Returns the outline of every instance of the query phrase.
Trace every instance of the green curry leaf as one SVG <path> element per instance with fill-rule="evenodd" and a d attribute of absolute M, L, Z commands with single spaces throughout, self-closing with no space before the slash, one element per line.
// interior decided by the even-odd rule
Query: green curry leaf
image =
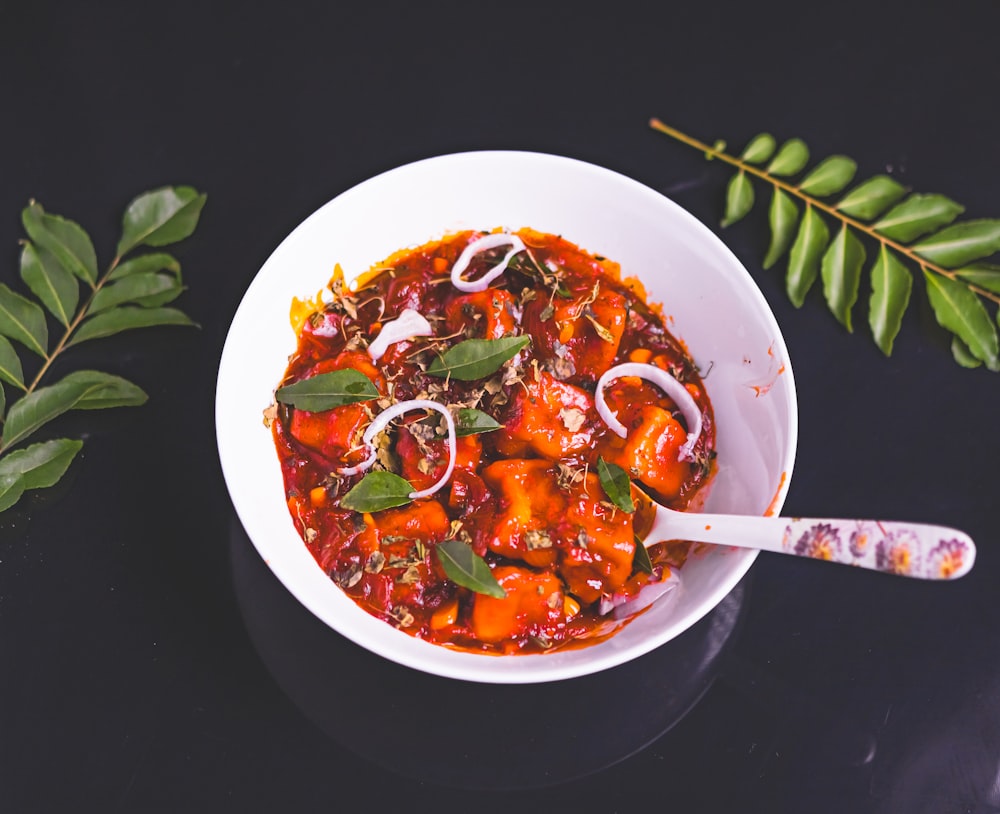
<path fill-rule="evenodd" d="M 178 309 L 166 307 L 147 308 L 130 306 L 119 306 L 96 314 L 88 318 L 74 334 L 68 345 L 75 345 L 86 341 L 109 336 L 131 329 L 168 325 L 196 326 L 195 322 Z"/>
<path fill-rule="evenodd" d="M 414 491 L 414 487 L 406 479 L 387 471 L 378 470 L 367 474 L 341 498 L 341 506 L 360 513 L 375 512 L 394 507 L 405 505 L 411 502 L 410 494 Z"/>
<path fill-rule="evenodd" d="M 837 235 L 831 243 L 821 262 L 821 272 L 825 297 L 831 311 L 848 331 L 852 331 L 851 311 L 858 297 L 862 269 L 865 259 L 865 249 L 862 242 L 843 224 Z"/>
<path fill-rule="evenodd" d="M 497 598 L 504 598 L 506 593 L 502 586 L 498 583 L 491 570 L 483 558 L 477 555 L 467 543 L 457 539 L 450 539 L 437 544 L 434 549 L 443 568 L 449 579 L 459 585 L 478 593 Z"/>
<path fill-rule="evenodd" d="M 635 552 L 633 558 L 633 571 L 649 574 L 653 574 L 653 565 L 650 558 L 649 553 L 642 540 L 635 538 Z"/>
<path fill-rule="evenodd" d="M 461 408 L 456 412 L 455 420 L 456 435 L 460 437 L 481 433 L 490 432 L 500 429 L 503 425 L 484 412 L 471 408 Z"/>
<path fill-rule="evenodd" d="M 23 372 L 21 362 L 14 348 L 8 340 L 4 337 L 0 335 L 0 379 L 12 384 L 23 390 L 25 387 L 23 379 Z"/>
<path fill-rule="evenodd" d="M 980 360 L 992 371 L 1000 370 L 1000 348 L 998 342 L 997 329 L 979 298 L 962 283 L 924 271 L 924 277 L 927 287 L 927 294 L 939 324 L 954 334 L 966 345 L 974 357 Z"/>
<path fill-rule="evenodd" d="M 530 343 L 530 336 L 507 336 L 496 339 L 471 339 L 460 342 L 447 350 L 430 364 L 426 372 L 430 375 L 441 377 L 448 377 L 462 381 L 475 381 L 491 375 Z"/>
<path fill-rule="evenodd" d="M 796 307 L 801 307 L 819 272 L 821 260 L 829 240 L 829 228 L 813 206 L 807 206 L 795 240 L 790 250 L 786 286 L 789 298 Z"/>
<path fill-rule="evenodd" d="M 771 241 L 763 263 L 763 269 L 769 269 L 786 253 L 794 238 L 799 215 L 797 206 L 790 196 L 778 188 L 774 188 L 769 214 L 769 219 L 771 230 Z"/>
<path fill-rule="evenodd" d="M 68 327 L 79 302 L 79 284 L 76 278 L 60 264 L 57 258 L 49 250 L 26 241 L 22 249 L 20 269 L 21 278 L 33 293 L 58 320 L 63 326 Z"/>
<path fill-rule="evenodd" d="M 723 228 L 742 219 L 752 208 L 754 201 L 754 192 L 753 187 L 745 172 L 741 170 L 731 179 L 727 189 L 726 212 L 721 224 Z"/>
<path fill-rule="evenodd" d="M 33 201 L 22 211 L 22 222 L 31 240 L 55 255 L 66 270 L 81 279 L 93 285 L 97 278 L 97 260 L 93 244 L 88 234 L 75 222 L 45 212 L 39 203 Z"/>
<path fill-rule="evenodd" d="M 162 188 L 141 194 L 130 203 L 123 218 L 122 235 L 117 247 L 117 253 L 120 257 L 139 245 L 159 247 L 171 244 L 188 237 L 196 227 L 207 197 L 189 186 Z"/>
<path fill-rule="evenodd" d="M 0 512 L 7 510 L 19 501 L 25 490 L 25 482 L 23 477 L 18 474 L 6 474 L 0 476 Z"/>
<path fill-rule="evenodd" d="M 614 505 L 628 513 L 634 513 L 635 505 L 631 495 L 631 482 L 625 470 L 619 466 L 605 461 L 603 457 L 598 457 L 597 471 L 601 485 L 609 499 Z"/>
<path fill-rule="evenodd" d="M 206 197 L 189 187 L 167 187 L 137 196 L 126 210 L 118 255 L 100 276 L 92 239 L 78 223 L 48 212 L 35 200 L 22 210 L 21 221 L 29 239 L 22 241 L 19 276 L 35 300 L 0 283 L 0 380 L 22 391 L 8 406 L 4 389 L 0 386 L 0 416 L 6 411 L 0 443 L 0 512 L 13 506 L 26 490 L 51 487 L 62 477 L 82 446 L 82 441 L 62 437 L 20 448 L 32 435 L 68 411 L 144 405 L 148 397 L 142 389 L 122 377 L 94 370 L 71 371 L 54 383 L 47 383 L 53 366 L 62 352 L 73 345 L 130 329 L 155 325 L 195 325 L 180 309 L 163 307 L 181 293 L 180 264 L 172 255 L 156 252 L 126 259 L 120 256 L 139 245 L 161 246 L 187 237 L 196 226 Z M 21 358 L 11 339 L 44 360 L 32 379 L 26 383 Z M 64 330 L 51 351 L 46 310 L 58 321 Z M 85 281 L 94 292 L 81 304 L 79 281 Z"/>
<path fill-rule="evenodd" d="M 872 244 L 874 261 L 868 270 L 872 289 L 867 312 L 873 340 L 886 356 L 890 355 L 911 297 L 913 272 L 920 269 L 926 282 L 925 292 L 939 324 L 952 334 L 952 357 L 963 367 L 984 365 L 991 370 L 1000 370 L 996 321 L 1000 321 L 1000 266 L 993 259 L 1000 251 L 1000 218 L 959 219 L 966 209 L 949 197 L 936 193 L 914 193 L 889 175 L 877 174 L 850 186 L 857 170 L 857 163 L 846 155 L 831 155 L 808 170 L 809 149 L 801 139 L 788 139 L 774 153 L 774 137 L 764 132 L 750 140 L 740 156 L 726 154 L 724 143 L 708 144 L 652 118 L 651 127 L 738 170 L 726 189 L 724 226 L 746 216 L 754 203 L 753 182 L 772 187 L 769 221 L 771 238 L 762 267 L 769 268 L 787 253 L 786 288 L 790 301 L 801 308 L 818 273 L 822 274 L 824 293 L 829 309 L 846 330 L 852 331 L 852 314 L 865 272 L 866 244 Z M 833 221 L 836 235 L 831 243 L 827 219 Z M 805 170 L 804 177 L 797 183 L 789 179 Z M 837 202 L 822 200 L 839 193 Z"/>
<path fill-rule="evenodd" d="M 19 342 L 43 358 L 47 357 L 48 329 L 43 310 L 35 303 L 13 291 L 4 284 L 0 284 L 0 334 Z"/>
<path fill-rule="evenodd" d="M 55 484 L 63 475 L 76 455 L 83 446 L 83 442 L 78 440 L 59 438 L 32 445 L 20 450 L 14 451 L 0 459 L 0 478 L 15 475 L 22 479 L 24 489 L 46 488 Z"/>
<path fill-rule="evenodd" d="M 275 396 L 278 401 L 308 412 L 319 412 L 350 404 L 378 398 L 379 392 L 370 379 L 362 373 L 352 368 L 339 370 L 315 375 L 277 389 Z"/>
<path fill-rule="evenodd" d="M 809 151 L 805 142 L 797 138 L 793 138 L 783 143 L 781 147 L 767 168 L 767 173 L 776 176 L 792 176 L 800 172 L 807 165 L 809 158 Z"/>
<path fill-rule="evenodd" d="M 902 324 L 902 319 L 909 302 L 912 288 L 912 275 L 896 256 L 883 244 L 870 273 L 872 290 L 869 311 L 869 323 L 875 342 L 887 357 L 891 355 L 893 344 Z"/>

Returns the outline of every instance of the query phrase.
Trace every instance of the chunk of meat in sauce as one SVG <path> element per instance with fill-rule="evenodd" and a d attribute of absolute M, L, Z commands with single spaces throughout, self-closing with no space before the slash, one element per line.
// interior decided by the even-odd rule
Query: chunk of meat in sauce
<path fill-rule="evenodd" d="M 571 485 L 565 518 L 560 525 L 561 535 L 566 541 L 558 568 L 570 591 L 586 603 L 594 602 L 604 593 L 613 593 L 624 585 L 632 573 L 635 546 L 632 515 L 617 509 L 601 500 L 603 493 L 598 477 L 589 472 L 582 482 Z"/>
<path fill-rule="evenodd" d="M 514 332 L 516 325 L 514 317 L 514 300 L 509 292 L 497 289 L 488 289 L 454 297 L 445 306 L 446 326 L 451 333 L 464 332 L 470 337 L 490 339 L 497 339 Z"/>
<path fill-rule="evenodd" d="M 570 298 L 554 297 L 552 301 L 537 299 L 527 304 L 524 313 L 525 328 L 539 341 L 539 354 L 555 367 L 562 366 L 576 375 L 579 380 L 593 382 L 614 363 L 627 325 L 628 313 L 624 296 L 606 286 L 598 286 L 597 295 L 593 294 L 593 283 L 589 281 Z"/>
<path fill-rule="evenodd" d="M 364 459 L 368 453 L 361 447 L 361 436 L 370 419 L 368 412 L 362 404 L 356 403 L 316 412 L 293 408 L 289 429 L 292 436 L 303 445 L 321 454 L 332 462 L 342 465 L 353 465 Z M 303 378 L 346 369 L 357 370 L 367 376 L 382 394 L 385 390 L 385 379 L 366 353 L 355 351 L 344 351 L 332 359 L 320 361 L 311 367 Z"/>
<path fill-rule="evenodd" d="M 621 587 L 631 574 L 635 547 L 632 516 L 602 501 L 604 495 L 597 476 L 591 473 L 573 482 L 560 485 L 558 473 L 547 460 L 512 460 L 497 461 L 483 470 L 483 478 L 497 492 L 500 508 L 486 546 L 494 553 L 538 567 L 554 566 L 572 593 L 588 604 L 604 593 L 611 593 Z"/>
<path fill-rule="evenodd" d="M 538 376 L 528 375 L 522 388 L 517 391 L 504 418 L 504 427 L 496 433 L 494 438 L 498 451 L 505 456 L 522 455 L 529 450 L 538 455 L 552 459 L 560 459 L 589 448 L 598 430 L 603 424 L 594 407 L 592 396 L 583 389 L 561 381 L 545 371 L 539 371 Z"/>
<path fill-rule="evenodd" d="M 508 459 L 494 462 L 482 470 L 482 478 L 498 497 L 499 509 L 492 528 L 487 530 L 487 548 L 500 556 L 520 560 L 537 567 L 551 566 L 556 562 L 557 553 L 550 529 L 565 507 L 566 499 L 558 485 L 550 462 L 543 460 Z"/>
<path fill-rule="evenodd" d="M 554 628 L 565 619 L 565 605 L 562 582 L 550 572 L 538 571 L 515 565 L 499 565 L 493 571 L 493 575 L 507 594 L 502 599 L 480 594 L 475 595 L 471 612 L 470 625 L 477 639 L 486 642 L 499 642 L 531 635 L 543 634 L 547 628 Z"/>
<path fill-rule="evenodd" d="M 654 392 L 652 387 L 632 377 L 625 377 L 606 390 L 606 402 L 627 430 L 627 437 L 623 439 L 613 433 L 607 433 L 600 443 L 600 454 L 609 462 L 621 467 L 665 501 L 678 497 L 684 485 L 692 476 L 692 463 L 678 459 L 679 451 L 687 438 L 686 430 L 673 414 L 657 404 L 668 400 Z"/>

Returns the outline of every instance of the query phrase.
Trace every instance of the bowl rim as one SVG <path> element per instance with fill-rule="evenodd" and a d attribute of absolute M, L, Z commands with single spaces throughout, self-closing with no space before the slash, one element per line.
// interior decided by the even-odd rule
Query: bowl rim
<path fill-rule="evenodd" d="M 357 606 L 345 596 L 364 618 L 356 617 L 353 624 L 340 624 L 309 592 L 301 590 L 297 580 L 271 559 L 247 517 L 243 501 L 236 489 L 237 477 L 230 455 L 232 440 L 226 433 L 224 390 L 232 363 L 236 330 L 269 269 L 307 225 L 369 188 L 390 182 L 396 177 L 453 162 L 476 161 L 522 161 L 561 164 L 631 187 L 636 193 L 651 196 L 702 241 L 744 281 L 758 317 L 768 324 L 776 352 L 785 365 L 782 374 L 787 402 L 787 426 L 783 427 L 786 445 L 782 468 L 784 475 L 775 492 L 770 511 L 776 515 L 784 504 L 792 476 L 798 441 L 798 405 L 792 365 L 782 333 L 768 302 L 747 269 L 720 237 L 693 214 L 662 193 L 628 175 L 594 163 L 554 153 L 526 150 L 489 149 L 461 151 L 430 156 L 384 170 L 338 193 L 296 225 L 265 259 L 242 295 L 228 329 L 218 367 L 215 412 L 217 449 L 229 497 L 243 528 L 266 564 L 288 591 L 320 620 L 359 646 L 399 664 L 442 677 L 483 683 L 524 684 L 570 679 L 603 671 L 638 657 L 668 642 L 705 616 L 741 581 L 760 553 L 751 549 L 733 549 L 727 577 L 705 595 L 678 623 L 627 648 L 604 648 L 594 644 L 583 648 L 590 656 L 583 666 L 563 666 L 554 653 L 504 656 L 460 651 L 430 643 L 393 629 Z M 397 635 L 389 644 L 366 620 Z M 317 565 L 316 572 L 329 582 Z M 517 665 L 500 667 L 514 661 Z"/>

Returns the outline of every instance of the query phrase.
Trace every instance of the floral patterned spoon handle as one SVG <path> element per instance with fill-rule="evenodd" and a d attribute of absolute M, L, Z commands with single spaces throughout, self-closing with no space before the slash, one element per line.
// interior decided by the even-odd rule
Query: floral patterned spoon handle
<path fill-rule="evenodd" d="M 757 549 L 853 565 L 899 575 L 927 579 L 953 579 L 963 576 L 972 568 L 975 558 L 975 545 L 968 535 L 953 528 L 926 524 L 870 520 L 763 517 L 679 512 L 657 505 L 655 520 L 645 540 L 646 546 L 668 540 L 685 540 Z"/>

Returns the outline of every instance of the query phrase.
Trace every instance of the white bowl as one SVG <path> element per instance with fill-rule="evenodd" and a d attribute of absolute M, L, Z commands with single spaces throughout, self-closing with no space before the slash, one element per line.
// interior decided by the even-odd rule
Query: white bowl
<path fill-rule="evenodd" d="M 297 344 L 288 318 L 292 296 L 310 297 L 325 286 L 338 262 L 349 279 L 399 249 L 421 245 L 455 230 L 528 227 L 555 234 L 620 263 L 623 276 L 640 276 L 651 302 L 662 302 L 672 333 L 683 341 L 702 371 L 715 414 L 718 469 L 704 510 L 758 515 L 780 511 L 790 482 L 797 439 L 796 395 L 788 353 L 774 316 L 746 269 L 704 224 L 658 192 L 619 173 L 574 159 L 541 153 L 506 151 L 472 151 L 421 160 L 380 174 L 338 195 L 302 222 L 267 259 L 240 303 L 227 337 L 219 368 L 216 404 L 217 441 L 223 472 L 237 514 L 257 550 L 280 581 L 310 611 L 348 639 L 395 662 L 440 676 L 490 683 L 529 683 L 566 679 L 613 667 L 658 647 L 693 625 L 727 595 L 752 565 L 757 552 L 719 546 L 689 560 L 682 569 L 682 589 L 669 601 L 659 602 L 610 638 L 588 646 L 538 655 L 496 656 L 459 652 L 413 638 L 360 609 L 317 565 L 293 526 L 286 504 L 282 476 L 272 437 L 261 418 Z"/>

